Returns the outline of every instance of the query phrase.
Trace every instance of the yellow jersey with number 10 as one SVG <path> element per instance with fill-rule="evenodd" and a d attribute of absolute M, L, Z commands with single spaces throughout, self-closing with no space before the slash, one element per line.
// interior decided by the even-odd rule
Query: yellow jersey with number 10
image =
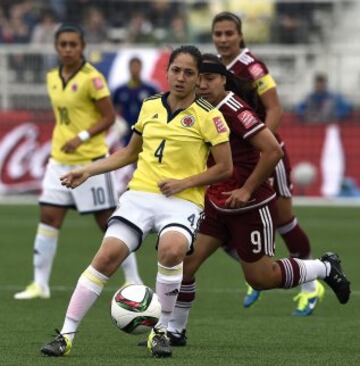
<path fill-rule="evenodd" d="M 221 112 L 202 98 L 198 98 L 187 108 L 171 114 L 167 102 L 167 94 L 156 95 L 145 100 L 142 106 L 137 123 L 133 126 L 134 132 L 142 135 L 143 147 L 138 159 L 137 168 L 129 185 L 130 189 L 148 192 L 161 193 L 158 187 L 158 182 L 167 179 L 181 179 L 202 173 L 207 169 L 207 161 L 210 147 L 229 141 L 229 130 Z M 204 204 L 205 187 L 194 187 L 178 193 L 176 197 L 191 201 L 202 208 Z"/>
<path fill-rule="evenodd" d="M 52 137 L 52 143 L 51 156 L 57 161 L 64 164 L 73 164 L 86 163 L 97 157 L 105 155 L 108 151 L 105 139 L 105 132 L 96 135 L 87 141 L 83 143 L 72 153 L 65 153 L 61 151 L 61 147 L 68 141 L 76 136 L 80 131 L 89 129 L 93 125 L 102 117 L 94 102 L 110 95 L 108 87 L 102 74 L 94 68 L 91 64 L 84 62 L 80 69 L 65 83 L 60 74 L 60 68 L 50 70 L 47 75 L 47 87 L 55 117 L 56 122 Z"/>

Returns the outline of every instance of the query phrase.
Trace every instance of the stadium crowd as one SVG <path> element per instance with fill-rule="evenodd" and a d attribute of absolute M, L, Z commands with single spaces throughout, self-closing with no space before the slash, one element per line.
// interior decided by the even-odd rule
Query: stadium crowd
<path fill-rule="evenodd" d="M 152 43 L 169 42 L 173 43 L 196 42 L 211 42 L 211 34 L 202 20 L 211 18 L 219 9 L 232 11 L 242 17 L 249 42 L 258 43 L 268 42 L 290 44 L 323 42 L 326 37 L 327 24 L 334 6 L 334 1 L 312 2 L 282 1 L 274 0 L 259 2 L 255 6 L 243 0 L 233 0 L 227 2 L 227 10 L 221 2 L 201 1 L 186 2 L 162 0 L 146 1 L 112 0 L 49 0 L 2 0 L 0 6 L 0 43 L 10 44 L 35 43 L 51 43 L 54 32 L 58 24 L 65 21 L 75 22 L 83 27 L 87 36 L 87 42 L 92 43 L 108 42 L 143 43 Z"/>

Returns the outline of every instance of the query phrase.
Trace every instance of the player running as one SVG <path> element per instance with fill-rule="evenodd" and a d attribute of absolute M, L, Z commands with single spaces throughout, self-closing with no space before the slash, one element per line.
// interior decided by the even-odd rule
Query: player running
<path fill-rule="evenodd" d="M 234 84 L 236 80 L 215 55 L 203 55 L 203 64 L 201 70 L 198 93 L 223 113 L 231 132 L 230 141 L 234 165 L 234 170 L 231 178 L 210 186 L 206 192 L 204 218 L 201 222 L 196 240 L 194 253 L 185 259 L 183 281 L 172 318 L 168 327 L 168 336 L 174 346 L 186 346 L 186 327 L 192 304 L 195 298 L 195 274 L 201 264 L 221 246 L 225 247 L 240 263 L 247 282 L 255 289 L 260 290 L 279 288 L 288 289 L 316 279 L 322 279 L 332 288 L 341 304 L 347 303 L 350 295 L 350 284 L 342 270 L 339 257 L 333 253 L 325 253 L 319 260 L 293 258 L 274 260 L 274 236 L 276 225 L 276 205 L 275 192 L 266 180 L 283 154 L 281 147 L 270 130 L 259 118 L 247 103 L 232 92 L 226 92 L 226 89 L 231 89 L 251 103 L 254 102 L 243 89 L 238 88 L 239 84 Z M 210 158 L 208 164 L 211 168 L 214 161 Z"/>
<path fill-rule="evenodd" d="M 240 77 L 251 81 L 259 97 L 259 116 L 274 134 L 281 146 L 284 153 L 283 157 L 276 166 L 271 178 L 273 186 L 277 194 L 276 202 L 278 215 L 276 230 L 280 234 L 288 249 L 290 258 L 311 259 L 311 250 L 309 238 L 300 226 L 292 208 L 292 183 L 290 177 L 291 167 L 289 157 L 284 142 L 277 132 L 282 116 L 282 110 L 277 93 L 276 84 L 265 64 L 261 61 L 246 47 L 242 31 L 242 24 L 240 18 L 231 12 L 222 12 L 215 16 L 212 23 L 212 34 L 213 42 L 223 62 L 229 71 Z M 307 316 L 311 314 L 324 295 L 324 288 L 319 281 L 314 280 L 301 285 L 301 292 L 293 298 L 297 303 L 297 307 L 292 314 L 298 316 Z M 247 292 L 243 304 L 246 309 L 258 300 L 261 293 L 248 286 Z"/>
<path fill-rule="evenodd" d="M 128 189 L 119 199 L 119 206 L 110 219 L 108 228 L 101 246 L 90 265 L 80 277 L 69 304 L 61 332 L 50 342 L 41 348 L 41 353 L 50 356 L 63 356 L 70 352 L 73 340 L 80 323 L 103 290 L 104 285 L 128 255 L 140 247 L 144 238 L 152 231 L 158 233 L 158 271 L 156 281 L 156 290 L 162 309 L 159 321 L 151 331 L 147 344 L 154 357 L 170 357 L 172 353 L 169 340 L 166 334 L 167 325 L 173 311 L 182 280 L 184 258 L 192 248 L 197 223 L 204 204 L 205 186 L 215 183 L 230 176 L 232 172 L 232 163 L 228 128 L 221 113 L 209 103 L 195 96 L 195 89 L 198 82 L 201 62 L 201 54 L 197 48 L 192 46 L 183 46 L 171 52 L 167 73 L 170 91 L 145 100 L 134 128 L 134 132 L 128 145 L 107 158 L 66 174 L 61 178 L 64 185 L 73 188 L 82 184 L 88 178 L 137 162 L 137 167 Z M 206 163 L 210 152 L 215 163 L 207 169 Z"/>

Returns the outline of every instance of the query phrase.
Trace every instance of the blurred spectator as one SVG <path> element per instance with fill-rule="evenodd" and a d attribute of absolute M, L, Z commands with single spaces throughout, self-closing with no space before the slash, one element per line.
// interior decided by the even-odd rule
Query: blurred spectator
<path fill-rule="evenodd" d="M 301 119 L 305 122 L 316 122 L 325 123 L 338 122 L 347 118 L 351 115 L 352 109 L 352 104 L 341 95 L 328 90 L 328 83 L 327 76 L 322 73 L 317 73 L 314 78 L 314 89 L 296 108 L 296 112 Z"/>
<path fill-rule="evenodd" d="M 137 11 L 132 17 L 128 26 L 128 34 L 127 41 L 130 43 L 142 43 L 153 42 L 155 39 L 153 35 L 153 27 L 152 23 L 148 21 L 145 17 L 143 13 Z"/>
<path fill-rule="evenodd" d="M 172 44 L 184 44 L 188 42 L 189 41 L 188 36 L 189 36 L 187 26 L 183 16 L 179 14 L 173 17 L 171 21 L 170 28 L 167 33 L 166 37 L 162 41 L 165 42 Z"/>
<path fill-rule="evenodd" d="M 40 22 L 34 27 L 31 38 L 31 43 L 33 44 L 40 45 L 53 44 L 55 32 L 59 26 L 55 15 L 52 11 L 47 9 L 42 11 L 40 18 Z M 33 64 L 32 70 L 34 77 L 34 81 L 40 83 L 44 82 L 46 72 L 57 64 L 57 57 L 53 53 L 46 55 L 34 55 L 28 60 Z"/>
<path fill-rule="evenodd" d="M 55 16 L 53 12 L 49 10 L 44 10 L 41 14 L 40 18 L 40 22 L 34 27 L 31 38 L 31 42 L 37 44 L 53 44 L 54 35 L 59 25 Z"/>
<path fill-rule="evenodd" d="M 137 57 L 132 57 L 129 62 L 129 68 L 130 78 L 128 82 L 118 87 L 113 94 L 113 102 L 117 112 L 121 115 L 128 125 L 127 132 L 123 139 L 125 144 L 129 141 L 132 133 L 131 126 L 137 121 L 138 115 L 142 105 L 143 100 L 159 91 L 154 85 L 145 82 L 141 79 L 142 65 L 142 61 Z"/>
<path fill-rule="evenodd" d="M 97 7 L 91 6 L 85 11 L 83 23 L 83 28 L 86 35 L 86 41 L 89 43 L 99 43 L 104 42 L 108 40 L 108 27 L 104 16 L 101 10 Z"/>

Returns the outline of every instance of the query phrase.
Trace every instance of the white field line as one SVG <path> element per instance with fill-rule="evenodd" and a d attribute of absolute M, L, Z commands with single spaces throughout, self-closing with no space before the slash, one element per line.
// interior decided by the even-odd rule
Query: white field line
<path fill-rule="evenodd" d="M 196 291 L 203 293 L 245 293 L 245 289 L 235 288 L 212 288 L 210 289 L 199 289 Z M 25 286 L 13 285 L 0 285 L 0 291 L 14 291 L 14 292 L 23 290 Z M 73 291 L 75 287 L 65 286 L 56 285 L 51 287 L 51 292 L 69 292 Z M 282 294 L 286 295 L 289 293 L 299 292 L 297 288 L 292 289 L 288 290 L 281 289 L 267 290 L 269 292 L 275 292 L 278 294 Z M 114 292 L 119 288 L 117 287 L 109 286 L 104 288 L 103 292 Z M 360 290 L 355 290 L 351 289 L 351 295 L 360 296 Z"/>
<path fill-rule="evenodd" d="M 360 207 L 360 197 L 351 197 L 347 198 L 341 197 L 332 198 L 314 197 L 308 197 L 296 196 L 293 200 L 295 206 L 303 206 L 328 207 L 326 206 L 335 207 Z M 0 195 L 0 204 L 13 205 L 38 205 L 38 195 Z"/>

